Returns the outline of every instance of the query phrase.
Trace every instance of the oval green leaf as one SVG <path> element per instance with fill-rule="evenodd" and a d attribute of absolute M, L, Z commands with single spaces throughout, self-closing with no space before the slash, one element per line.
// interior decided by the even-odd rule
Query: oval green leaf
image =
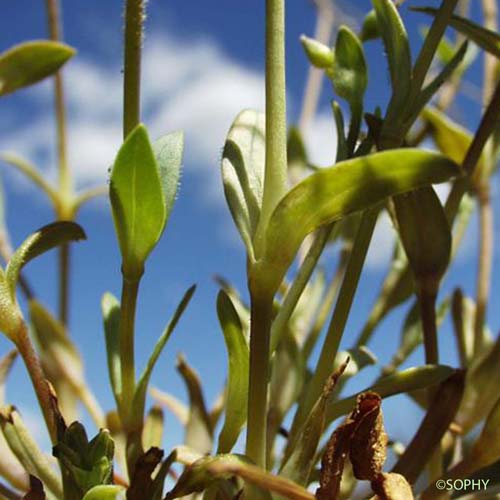
<path fill-rule="evenodd" d="M 167 216 L 163 184 L 160 178 L 160 172 L 150 140 L 145 126 L 141 124 L 136 127 L 128 136 L 118 153 L 111 173 L 110 184 L 110 197 L 114 221 L 123 261 L 122 271 L 126 278 L 136 282 L 143 274 L 145 261 L 158 242 L 165 227 Z"/>
<path fill-rule="evenodd" d="M 323 169 L 313 174 L 293 188 L 279 203 L 272 215 L 266 233 L 266 243 L 264 256 L 251 270 L 256 284 L 272 292 L 276 291 L 305 236 L 319 227 L 357 211 L 366 209 L 387 198 L 422 186 L 445 181 L 451 177 L 460 173 L 458 166 L 442 155 L 426 151 L 411 149 L 402 149 L 382 152 L 341 162 L 331 168 Z"/>
<path fill-rule="evenodd" d="M 121 486 L 111 485 L 99 485 L 101 486 L 96 486 L 87 492 L 83 498 L 83 500 L 125 500 L 126 489 Z"/>
<path fill-rule="evenodd" d="M 235 223 L 247 249 L 249 256 L 253 259 L 254 251 L 252 242 L 258 225 L 262 203 L 265 165 L 265 114 L 252 110 L 245 110 L 237 116 L 230 129 L 224 148 L 221 169 L 225 196 Z"/>
<path fill-rule="evenodd" d="M 15 46 L 0 54 L 0 96 L 8 94 L 15 91 L 20 88 L 31 85 L 53 74 L 66 62 L 75 54 L 75 50 L 67 45 L 52 41 L 41 40 L 25 42 Z"/>

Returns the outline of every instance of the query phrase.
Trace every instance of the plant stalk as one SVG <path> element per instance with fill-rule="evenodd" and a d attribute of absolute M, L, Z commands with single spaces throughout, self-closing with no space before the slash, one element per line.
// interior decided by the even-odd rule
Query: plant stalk
<path fill-rule="evenodd" d="M 272 297 L 264 297 L 251 293 L 250 351 L 248 407 L 248 420 L 246 446 L 246 455 L 258 466 L 266 469 L 267 425 L 267 410 L 270 346 L 270 334 L 272 321 L 273 305 Z"/>
<path fill-rule="evenodd" d="M 292 446 L 307 416 L 320 395 L 325 382 L 332 372 L 334 363 L 355 295 L 379 211 L 379 206 L 368 210 L 363 213 L 358 229 L 352 251 L 335 307 L 317 365 L 314 374 L 308 384 L 294 419 L 288 443 L 288 450 Z"/>
<path fill-rule="evenodd" d="M 145 4 L 144 0 L 127 0 L 125 14 L 125 45 L 124 68 L 124 110 L 123 135 L 125 139 L 128 135 L 140 122 L 140 90 L 141 68 L 141 56 L 143 36 L 143 26 L 145 18 Z"/>
<path fill-rule="evenodd" d="M 59 204 L 57 216 L 59 220 L 66 220 L 68 212 L 67 206 L 71 199 L 73 190 L 72 178 L 68 163 L 67 146 L 67 131 L 65 101 L 62 74 L 61 70 L 54 75 L 54 91 L 57 137 L 58 164 L 59 176 Z M 59 319 L 63 325 L 68 326 L 69 315 L 70 269 L 69 270 L 70 248 L 69 244 L 62 244 L 59 250 Z M 62 39 L 62 31 L 59 0 L 46 0 L 50 37 L 54 42 Z"/>
<path fill-rule="evenodd" d="M 135 321 L 136 309 L 139 286 L 140 281 L 129 281 L 123 278 L 122 289 L 119 330 L 120 340 L 120 350 L 122 389 L 120 405 L 120 411 L 123 425 L 126 429 L 128 422 L 135 390 L 135 351 L 134 347 Z"/>
<path fill-rule="evenodd" d="M 23 359 L 34 388 L 50 437 L 51 441 L 53 445 L 57 444 L 57 429 L 56 420 L 53 407 L 53 401 L 49 384 L 46 379 L 39 359 L 30 340 L 27 326 L 23 321 L 21 324 L 16 336 L 16 346 Z"/>
<path fill-rule="evenodd" d="M 285 0 L 266 0 L 266 144 L 265 167 L 265 179 L 263 193 L 262 209 L 255 237 L 256 256 L 258 259 L 263 250 L 267 225 L 274 208 L 285 193 L 287 188 L 287 138 L 286 105 L 285 49 Z"/>

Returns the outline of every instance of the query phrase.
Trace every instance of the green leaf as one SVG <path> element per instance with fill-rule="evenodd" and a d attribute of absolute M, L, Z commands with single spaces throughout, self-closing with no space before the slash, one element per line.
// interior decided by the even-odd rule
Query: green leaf
<path fill-rule="evenodd" d="M 327 422 L 331 422 L 341 416 L 350 412 L 355 405 L 357 396 L 362 393 L 369 391 L 377 393 L 383 398 L 407 392 L 432 386 L 438 384 L 455 372 L 452 368 L 442 365 L 426 365 L 419 367 L 409 368 L 384 377 L 376 383 L 368 388 L 352 396 L 330 404 L 327 413 Z"/>
<path fill-rule="evenodd" d="M 158 242 L 165 227 L 167 217 L 166 204 L 164 190 L 165 182 L 161 180 L 159 167 L 145 126 L 141 124 L 136 127 L 128 136 L 119 151 L 112 169 L 110 181 L 110 196 L 114 221 L 123 261 L 122 271 L 126 279 L 137 281 L 143 274 L 145 261 Z"/>
<path fill-rule="evenodd" d="M 335 58 L 333 66 L 329 75 L 331 77 L 334 87 L 336 93 L 350 104 L 351 108 L 358 109 L 362 106 L 363 97 L 368 83 L 367 67 L 362 44 L 354 32 L 345 26 L 341 26 L 339 30 L 335 46 Z"/>
<path fill-rule="evenodd" d="M 457 163 L 462 164 L 473 139 L 471 133 L 467 130 L 451 120 L 446 115 L 435 108 L 428 107 L 423 110 L 421 117 L 430 125 L 432 138 L 441 152 Z M 478 171 L 483 171 L 486 161 L 484 152 L 483 152 L 477 165 Z"/>
<path fill-rule="evenodd" d="M 76 409 L 78 394 L 82 394 L 85 386 L 82 363 L 78 351 L 69 337 L 63 324 L 59 321 L 39 302 L 32 299 L 29 303 L 30 318 L 33 327 L 32 331 L 45 375 L 53 386 L 58 396 L 58 401 L 62 414 L 69 420 L 76 418 Z"/>
<path fill-rule="evenodd" d="M 164 136 L 154 142 L 153 149 L 158 167 L 165 201 L 166 215 L 167 222 L 176 197 L 180 176 L 183 158 L 184 144 L 184 135 L 182 131 L 177 131 Z"/>
<path fill-rule="evenodd" d="M 111 485 L 100 485 L 94 487 L 85 494 L 82 500 L 125 500 L 126 496 L 125 497 L 126 492 L 125 488 L 121 486 Z"/>
<path fill-rule="evenodd" d="M 470 453 L 470 457 L 476 465 L 476 470 L 492 464 L 500 458 L 500 397 L 494 404 L 490 412 L 487 417 L 480 435 L 474 443 Z"/>
<path fill-rule="evenodd" d="M 311 64 L 316 67 L 322 69 L 329 69 L 333 65 L 335 56 L 333 51 L 326 45 L 316 40 L 303 35 L 300 38 L 302 45 Z"/>
<path fill-rule="evenodd" d="M 225 195 L 233 218 L 247 249 L 249 256 L 254 259 L 253 238 L 257 229 L 262 204 L 265 161 L 265 117 L 263 113 L 251 110 L 245 110 L 237 116 L 230 129 L 224 148 L 221 168 Z"/>
<path fill-rule="evenodd" d="M 142 421 L 144 410 L 147 389 L 152 372 L 161 353 L 181 317 L 189 303 L 197 287 L 194 285 L 187 290 L 176 309 L 173 316 L 159 339 L 137 384 L 133 402 L 133 414 L 138 421 Z"/>
<path fill-rule="evenodd" d="M 276 291 L 305 236 L 319 227 L 357 211 L 366 209 L 391 196 L 409 191 L 428 184 L 443 182 L 460 172 L 456 164 L 441 155 L 430 152 L 413 149 L 402 149 L 383 152 L 342 162 L 330 168 L 323 169 L 313 174 L 293 188 L 280 202 L 272 214 L 267 230 L 265 252 L 262 259 L 252 268 L 253 278 L 262 286 L 273 292 Z"/>
<path fill-rule="evenodd" d="M 454 370 L 446 379 L 441 382 L 434 395 L 424 418 L 417 432 L 394 467 L 392 471 L 403 475 L 412 484 L 416 482 L 453 420 L 463 395 L 465 379 L 465 372 L 461 370 Z"/>
<path fill-rule="evenodd" d="M 219 436 L 218 447 L 218 453 L 227 453 L 231 451 L 246 421 L 247 411 L 249 360 L 249 349 L 246 338 L 243 333 L 241 323 L 237 312 L 229 296 L 222 289 L 217 296 L 217 312 L 223 333 L 228 355 L 228 377 L 224 425 Z"/>
<path fill-rule="evenodd" d="M 484 27 L 460 16 L 453 15 L 450 20 L 450 25 L 455 29 L 471 40 L 483 49 L 499 58 L 500 58 L 500 34 Z M 438 13 L 438 9 L 431 7 L 415 7 L 410 10 L 434 16 Z"/>
<path fill-rule="evenodd" d="M 119 330 L 120 314 L 120 302 L 110 293 L 104 293 L 101 303 L 102 313 L 103 317 L 106 346 L 109 377 L 114 396 L 116 401 L 120 401 L 121 393 L 121 369 L 120 346 Z"/>
<path fill-rule="evenodd" d="M 389 105 L 388 118 L 393 116 L 405 109 L 410 88 L 412 71 L 411 55 L 407 32 L 396 7 L 392 0 L 372 0 L 380 33 L 382 37 L 388 58 L 392 87 L 392 97 Z"/>
<path fill-rule="evenodd" d="M 33 475 L 41 479 L 48 489 L 58 498 L 62 498 L 62 486 L 60 477 L 56 474 L 46 457 L 40 449 L 24 424 L 17 410 L 13 406 L 3 408 L 0 412 L 0 425 L 4 436 L 11 450 L 29 474 Z"/>
<path fill-rule="evenodd" d="M 433 188 L 427 186 L 393 198 L 400 237 L 411 267 L 419 286 L 431 286 L 436 289 L 449 264 L 451 253 L 451 247 L 452 241 L 450 228 L 443 208 L 439 199 Z"/>
<path fill-rule="evenodd" d="M 456 421 L 462 428 L 465 435 L 490 413 L 498 395 L 498 390 L 494 382 L 500 380 L 500 363 L 497 362 L 500 357 L 500 337 L 498 337 L 495 343 L 485 352 L 480 356 L 474 358 L 467 371 L 466 380 L 466 387 L 462 403 L 456 417 Z"/>
<path fill-rule="evenodd" d="M 178 356 L 177 369 L 184 381 L 188 390 L 190 406 L 188 422 L 185 427 L 185 444 L 195 450 L 203 454 L 209 453 L 212 449 L 213 431 L 208 411 L 206 405 L 200 380 L 198 374 L 190 367 L 182 356 Z"/>
<path fill-rule="evenodd" d="M 347 142 L 345 134 L 345 127 L 343 115 L 341 109 L 339 105 L 336 101 L 332 101 L 332 109 L 335 121 L 337 137 L 337 146 L 336 159 L 335 163 L 342 161 L 347 159 L 348 154 L 347 147 Z"/>
<path fill-rule="evenodd" d="M 468 49 L 468 43 L 464 42 L 459 49 L 453 56 L 443 69 L 421 92 L 412 108 L 413 112 L 409 118 L 409 122 L 413 123 L 419 114 L 441 87 L 462 64 L 467 53 Z"/>
<path fill-rule="evenodd" d="M 160 406 L 154 405 L 148 412 L 145 418 L 144 423 L 142 439 L 144 449 L 148 450 L 153 447 L 160 448 L 162 444 L 164 425 L 164 414 L 163 410 Z"/>
<path fill-rule="evenodd" d="M 85 239 L 87 238 L 82 228 L 77 223 L 66 221 L 60 221 L 48 225 L 41 228 L 26 239 L 17 249 L 12 256 L 6 268 L 6 279 L 9 287 L 10 295 L 10 299 L 15 303 L 15 291 L 21 270 L 27 263 L 36 257 L 62 244 Z"/>
<path fill-rule="evenodd" d="M 75 54 L 75 50 L 67 45 L 57 42 L 40 40 L 26 42 L 15 46 L 0 54 L 0 96 L 13 92 L 18 89 L 35 83 L 53 74 L 69 59 Z"/>

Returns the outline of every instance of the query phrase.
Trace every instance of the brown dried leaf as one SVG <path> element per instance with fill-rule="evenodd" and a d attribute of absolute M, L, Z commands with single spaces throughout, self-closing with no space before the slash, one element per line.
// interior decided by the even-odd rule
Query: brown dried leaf
<path fill-rule="evenodd" d="M 316 491 L 316 496 L 317 500 L 336 500 L 339 494 L 342 475 L 346 458 L 349 452 L 350 445 L 356 426 L 356 422 L 349 416 L 343 424 L 335 430 L 328 442 L 326 449 L 321 462 L 320 486 Z"/>
<path fill-rule="evenodd" d="M 127 500 L 141 500 L 145 498 L 152 498 L 153 483 L 152 474 L 163 458 L 164 452 L 158 448 L 153 447 L 141 456 L 137 462 L 129 488 L 127 492 Z"/>
<path fill-rule="evenodd" d="M 374 480 L 381 472 L 386 459 L 386 448 L 388 439 L 383 424 L 383 417 L 381 409 L 381 399 L 379 395 L 373 392 L 368 392 L 359 396 L 356 409 L 351 418 L 353 418 L 357 424 L 350 446 L 350 459 L 352 464 L 355 477 L 361 480 Z"/>
<path fill-rule="evenodd" d="M 413 500 L 414 496 L 411 487 L 405 477 L 399 474 L 393 473 L 381 473 L 371 484 L 377 499 L 382 500 Z"/>
<path fill-rule="evenodd" d="M 42 482 L 34 476 L 30 475 L 30 489 L 27 493 L 23 498 L 23 500 L 45 500 L 46 498 Z"/>

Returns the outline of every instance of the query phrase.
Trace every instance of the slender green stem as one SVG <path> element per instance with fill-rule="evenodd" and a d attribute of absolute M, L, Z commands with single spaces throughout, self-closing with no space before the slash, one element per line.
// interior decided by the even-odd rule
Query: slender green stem
<path fill-rule="evenodd" d="M 324 249 L 334 225 L 329 225 L 318 230 L 306 256 L 291 286 L 286 295 L 282 305 L 273 323 L 271 331 L 271 354 L 274 352 L 280 341 L 290 318 L 313 272 Z"/>
<path fill-rule="evenodd" d="M 127 281 L 124 277 L 122 287 L 120 318 L 119 330 L 120 332 L 120 350 L 122 389 L 120 409 L 123 425 L 126 427 L 128 423 L 128 419 L 135 390 L 135 353 L 134 344 L 135 322 L 136 309 L 139 286 L 139 281 Z"/>
<path fill-rule="evenodd" d="M 72 197 L 73 186 L 71 173 L 69 168 L 67 154 L 67 136 L 66 115 L 63 80 L 61 71 L 58 71 L 54 77 L 54 86 L 55 108 L 57 135 L 57 144 L 59 167 L 59 179 L 58 206 L 56 207 L 58 218 L 61 220 L 67 219 L 69 214 L 68 205 Z M 59 319 L 64 325 L 68 325 L 69 307 L 69 291 L 70 287 L 69 280 L 70 276 L 69 267 L 69 257 L 70 249 L 69 245 L 63 245 L 59 253 Z M 50 38 L 55 41 L 59 41 L 62 37 L 62 31 L 60 15 L 60 8 L 58 0 L 47 0 L 46 3 L 48 15 Z"/>
<path fill-rule="evenodd" d="M 306 418 L 320 394 L 327 378 L 331 373 L 334 362 L 351 308 L 357 288 L 379 211 L 379 207 L 370 209 L 363 214 L 359 226 L 352 251 L 338 298 L 314 374 L 307 386 L 293 422 L 288 446 L 291 447 Z"/>
<path fill-rule="evenodd" d="M 266 469 L 267 423 L 267 407 L 270 347 L 270 331 L 271 327 L 273 302 L 272 298 L 259 296 L 261 294 L 251 294 L 251 320 L 250 343 L 250 366 L 248 402 L 248 421 L 246 447 L 246 455 L 261 467 Z"/>
<path fill-rule="evenodd" d="M 345 243 L 342 249 L 337 269 L 332 279 L 316 316 L 316 319 L 305 341 L 302 351 L 304 361 L 307 362 L 311 354 L 319 336 L 325 325 L 329 314 L 337 297 L 342 280 L 345 274 L 347 265 L 352 251 L 352 242 L 350 241 Z"/>
<path fill-rule="evenodd" d="M 285 0 L 266 0 L 266 143 L 265 176 L 262 207 L 260 218 L 255 238 L 256 255 L 257 259 L 263 250 L 265 232 L 270 217 L 275 207 L 286 191 L 287 185 L 287 139 L 286 106 L 285 50 Z"/>
<path fill-rule="evenodd" d="M 459 0 L 443 0 L 425 39 L 416 61 L 413 69 L 412 92 L 412 97 L 415 98 L 421 90 L 435 54 L 438 46 L 442 38 L 457 4 Z"/>
<path fill-rule="evenodd" d="M 31 342 L 26 324 L 22 322 L 16 336 L 16 346 L 23 359 L 34 388 L 50 437 L 52 444 L 57 444 L 57 430 L 56 421 L 52 399 L 49 386 L 44 373 L 39 359 Z"/>
<path fill-rule="evenodd" d="M 144 0 L 126 0 L 125 23 L 125 50 L 124 73 L 124 111 L 123 132 L 124 138 L 140 123 L 140 90 L 141 58 L 143 31 L 143 27 L 145 16 L 145 5 Z"/>

